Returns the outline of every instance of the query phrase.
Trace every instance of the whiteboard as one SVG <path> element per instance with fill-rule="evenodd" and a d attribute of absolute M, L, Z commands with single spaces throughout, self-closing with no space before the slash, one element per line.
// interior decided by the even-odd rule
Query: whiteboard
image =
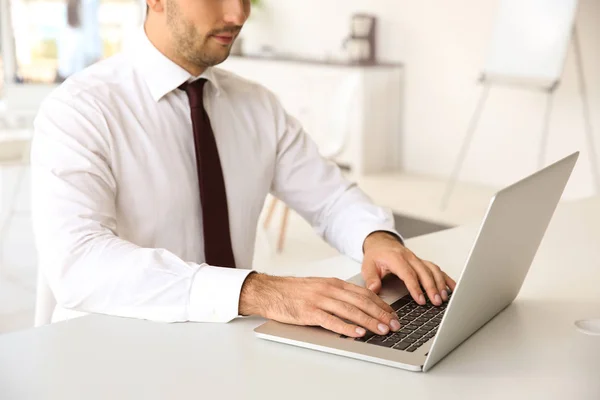
<path fill-rule="evenodd" d="M 484 80 L 506 80 L 547 87 L 551 87 L 560 80 L 562 73 L 577 11 L 577 0 L 499 0 L 499 8 L 494 27 L 490 51 L 483 72 Z"/>

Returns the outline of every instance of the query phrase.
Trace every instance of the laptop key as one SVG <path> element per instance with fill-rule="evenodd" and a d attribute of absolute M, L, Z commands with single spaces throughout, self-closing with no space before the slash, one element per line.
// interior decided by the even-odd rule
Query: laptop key
<path fill-rule="evenodd" d="M 379 346 L 391 348 L 392 347 L 396 344 L 396 342 L 387 340 L 389 341 L 387 341 L 375 343 L 372 343 Z"/>
<path fill-rule="evenodd" d="M 417 348 L 418 347 L 412 346 L 408 348 L 404 351 L 410 352 L 414 352 Z"/>
<path fill-rule="evenodd" d="M 367 341 L 367 343 L 376 345 L 383 346 L 385 342 L 386 337 L 384 336 L 374 335 L 371 339 Z"/>
<path fill-rule="evenodd" d="M 389 341 L 390 340 L 396 342 L 400 341 L 401 338 L 398 333 L 393 333 L 395 334 L 390 335 L 387 340 Z"/>
<path fill-rule="evenodd" d="M 410 343 L 405 342 L 402 342 L 398 343 L 393 347 L 394 349 L 403 350 L 408 349 L 406 348 L 410 347 Z"/>
<path fill-rule="evenodd" d="M 397 310 L 410 303 L 410 300 L 407 299 L 403 297 L 404 298 L 401 298 L 392 304 L 391 307 L 395 310 Z"/>
<path fill-rule="evenodd" d="M 417 340 L 413 338 L 409 337 L 408 337 L 404 339 L 403 338 L 403 342 L 411 343 L 412 344 L 416 342 Z"/>

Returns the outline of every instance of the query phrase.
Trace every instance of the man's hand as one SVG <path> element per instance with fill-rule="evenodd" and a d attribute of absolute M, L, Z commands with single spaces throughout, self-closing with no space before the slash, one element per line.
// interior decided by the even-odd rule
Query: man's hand
<path fill-rule="evenodd" d="M 374 232 L 365 239 L 364 246 L 364 259 L 362 267 L 362 275 L 367 287 L 375 293 L 380 291 L 382 278 L 391 273 L 403 280 L 414 300 L 422 306 L 426 301 L 421 286 L 425 289 L 429 298 L 434 305 L 441 305 L 443 301 L 448 300 L 448 288 L 453 291 L 456 285 L 455 281 L 451 278 L 436 265 L 431 262 L 422 260 L 404 246 L 392 234 L 384 232 Z"/>
<path fill-rule="evenodd" d="M 244 284 L 240 296 L 239 311 L 240 315 L 259 315 L 269 319 L 285 323 L 299 325 L 319 326 L 349 337 L 361 337 L 366 333 L 365 328 L 377 334 L 383 335 L 400 329 L 399 321 L 392 308 L 371 291 L 338 279 L 312 278 L 283 278 L 254 273 L 249 275 Z"/>

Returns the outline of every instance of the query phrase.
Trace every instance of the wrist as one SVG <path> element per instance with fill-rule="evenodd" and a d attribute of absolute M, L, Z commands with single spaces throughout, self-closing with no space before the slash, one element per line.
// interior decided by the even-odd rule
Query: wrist
<path fill-rule="evenodd" d="M 249 274 L 242 286 L 239 304 L 239 314 L 245 316 L 256 315 L 261 316 L 265 316 L 265 311 L 267 307 L 269 290 L 275 277 L 264 274 L 254 272 Z"/>
<path fill-rule="evenodd" d="M 363 243 L 363 254 L 371 247 L 378 244 L 388 242 L 394 242 L 403 246 L 404 245 L 401 239 L 393 233 L 388 231 L 375 231 L 368 235 L 365 239 Z"/>

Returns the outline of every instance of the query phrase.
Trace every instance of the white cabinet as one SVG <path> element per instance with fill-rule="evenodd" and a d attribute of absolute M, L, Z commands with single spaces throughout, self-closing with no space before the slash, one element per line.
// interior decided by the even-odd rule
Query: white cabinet
<path fill-rule="evenodd" d="M 230 57 L 221 67 L 253 81 L 259 82 L 277 95 L 288 112 L 301 121 L 307 133 L 311 135 L 325 155 L 343 142 L 343 152 L 335 158 L 338 163 L 346 165 L 356 174 L 365 174 L 396 170 L 400 167 L 400 141 L 402 133 L 403 87 L 403 66 L 398 64 L 383 64 L 364 66 L 340 63 L 323 63 L 315 61 L 250 57 Z"/>

